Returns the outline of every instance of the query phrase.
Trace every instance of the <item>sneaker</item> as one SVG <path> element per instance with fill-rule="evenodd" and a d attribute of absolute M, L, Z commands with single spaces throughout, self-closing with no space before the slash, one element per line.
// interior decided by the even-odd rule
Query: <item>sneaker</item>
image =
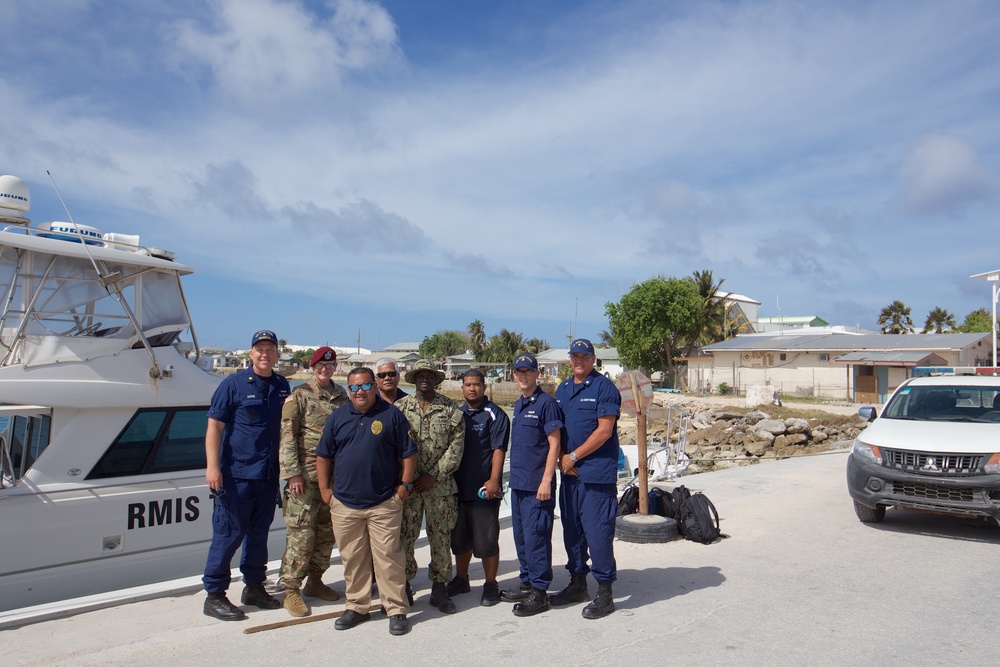
<path fill-rule="evenodd" d="M 336 620 L 334 625 L 336 630 L 347 630 L 352 628 L 361 623 L 368 621 L 370 618 L 370 613 L 366 613 L 362 614 L 352 609 L 349 609 L 344 612 L 342 616 Z"/>
<path fill-rule="evenodd" d="M 241 599 L 242 604 L 255 606 L 262 609 L 277 609 L 281 607 L 282 603 L 267 593 L 262 584 L 247 584 L 243 591 Z"/>
<path fill-rule="evenodd" d="M 398 636 L 407 634 L 410 630 L 410 626 L 406 615 L 402 614 L 396 614 L 389 618 L 389 631 L 391 635 Z"/>
<path fill-rule="evenodd" d="M 499 603 L 500 599 L 500 594 L 498 584 L 497 582 L 486 582 L 483 587 L 483 591 L 480 603 L 481 606 L 493 606 Z"/>
<path fill-rule="evenodd" d="M 244 620 L 248 617 L 241 609 L 235 606 L 229 601 L 224 592 L 209 593 L 204 603 L 203 610 L 203 614 L 225 621 L 233 621 Z"/>
<path fill-rule="evenodd" d="M 533 587 L 528 582 L 521 582 L 518 588 L 510 589 L 505 589 L 500 592 L 500 599 L 504 601 L 513 602 L 521 601 L 528 598 Z"/>
<path fill-rule="evenodd" d="M 461 577 L 456 575 L 453 579 L 446 584 L 446 590 L 449 596 L 453 596 L 464 593 L 467 593 L 471 591 L 470 582 L 468 577 Z"/>

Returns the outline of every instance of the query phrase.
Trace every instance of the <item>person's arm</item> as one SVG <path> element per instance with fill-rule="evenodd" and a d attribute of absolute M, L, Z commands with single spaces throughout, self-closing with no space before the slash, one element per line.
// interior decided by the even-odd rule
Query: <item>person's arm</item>
<path fill-rule="evenodd" d="M 416 472 L 416 453 L 402 459 L 402 464 L 401 481 L 404 483 L 412 483 Z M 406 487 L 401 484 L 395 489 L 398 496 L 405 502 L 408 498 L 410 494 Z"/>
<path fill-rule="evenodd" d="M 323 502 L 329 505 L 331 501 L 333 494 L 331 483 L 333 476 L 334 463 L 332 459 L 327 458 L 318 455 L 316 459 L 317 480 L 320 492 Z"/>
<path fill-rule="evenodd" d="M 225 426 L 224 422 L 209 417 L 205 438 L 206 458 L 206 482 L 210 489 L 216 491 L 222 488 L 222 476 L 220 463 L 222 439 Z"/>
<path fill-rule="evenodd" d="M 555 474 L 555 470 L 560 452 L 561 444 L 561 436 L 558 428 L 547 435 L 549 449 L 541 482 L 536 493 L 536 498 L 541 501 L 546 501 L 552 498 L 552 482 Z"/>
<path fill-rule="evenodd" d="M 597 427 L 585 441 L 573 451 L 578 461 L 584 458 L 588 455 L 598 450 L 612 435 L 614 431 L 617 417 L 613 415 L 606 415 L 598 418 L 598 423 Z M 560 467 L 564 474 L 572 474 L 571 470 L 575 469 L 575 464 L 570 458 L 568 454 L 561 456 Z"/>
<path fill-rule="evenodd" d="M 299 402 L 299 392 L 295 392 L 286 399 L 282 411 L 282 425 L 279 449 L 279 477 L 288 480 L 288 487 L 290 492 L 297 495 L 304 493 L 305 483 L 305 477 L 299 457 L 299 445 L 302 411 Z"/>
<path fill-rule="evenodd" d="M 502 449 L 495 449 L 492 454 L 491 463 L 491 472 L 490 477 L 484 484 L 487 495 L 487 499 L 492 499 L 501 496 L 501 488 L 503 469 L 506 457 L 506 450 Z"/>

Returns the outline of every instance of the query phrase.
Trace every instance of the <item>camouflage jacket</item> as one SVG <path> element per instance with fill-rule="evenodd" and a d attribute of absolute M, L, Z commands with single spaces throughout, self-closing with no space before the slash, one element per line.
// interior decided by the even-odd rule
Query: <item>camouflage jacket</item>
<path fill-rule="evenodd" d="M 465 427 L 463 411 L 451 400 L 438 392 L 425 413 L 421 408 L 416 395 L 408 395 L 394 404 L 406 417 L 410 426 L 410 436 L 418 447 L 417 464 L 417 474 L 426 473 L 436 478 L 436 484 L 426 493 L 435 497 L 457 494 L 457 486 L 453 476 L 460 465 L 464 450 Z"/>
<path fill-rule="evenodd" d="M 324 390 L 319 387 L 318 382 L 315 378 L 306 383 L 295 387 L 284 404 L 282 412 L 280 449 L 279 455 L 280 477 L 286 480 L 300 473 L 310 481 L 316 481 L 315 452 L 328 417 L 335 409 L 349 402 L 349 398 L 345 389 L 335 383 L 331 388 Z"/>

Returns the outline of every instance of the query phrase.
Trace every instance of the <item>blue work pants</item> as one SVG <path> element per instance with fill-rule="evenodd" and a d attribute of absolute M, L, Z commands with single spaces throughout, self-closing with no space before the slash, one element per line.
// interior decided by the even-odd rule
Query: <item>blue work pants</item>
<path fill-rule="evenodd" d="M 554 517 L 555 499 L 551 498 L 547 501 L 540 501 L 535 497 L 537 492 L 511 489 L 512 517 L 512 526 L 516 550 L 520 565 L 520 581 L 545 592 L 551 583 L 553 577 L 552 562 L 552 546 L 551 541 Z"/>
<path fill-rule="evenodd" d="M 591 570 L 597 583 L 613 583 L 617 576 L 613 545 L 617 507 L 617 489 L 615 484 L 595 484 L 583 482 L 576 477 L 563 475 L 558 494 L 564 542 L 568 561 L 566 567 L 572 575 L 585 575 Z M 593 563 L 588 567 L 588 558 Z"/>
<path fill-rule="evenodd" d="M 278 479 L 255 480 L 224 477 L 223 482 L 223 494 L 216 495 L 212 518 L 213 536 L 207 559 L 203 582 L 206 591 L 210 593 L 227 591 L 231 578 L 231 561 L 237 549 L 242 545 L 240 568 L 245 584 L 259 584 L 265 580 L 268 557 L 267 543 L 269 531 L 277 507 Z"/>

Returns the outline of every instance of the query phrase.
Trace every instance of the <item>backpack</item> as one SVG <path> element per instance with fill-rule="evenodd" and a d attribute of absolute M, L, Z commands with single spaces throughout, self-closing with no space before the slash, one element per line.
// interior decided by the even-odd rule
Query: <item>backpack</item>
<path fill-rule="evenodd" d="M 670 494 L 657 487 L 650 489 L 648 496 L 649 508 L 649 513 L 671 518 L 676 518 L 673 508 L 673 504 L 671 499 Z"/>
<path fill-rule="evenodd" d="M 620 516 L 638 513 L 639 499 L 639 488 L 635 485 L 629 484 L 623 491 L 618 503 L 617 515 Z"/>
<path fill-rule="evenodd" d="M 683 535 L 683 530 L 680 520 L 681 512 L 681 508 L 691 495 L 690 491 L 683 485 L 679 485 L 670 492 L 663 495 L 663 500 L 667 507 L 668 515 L 678 521 L 678 531 Z"/>
<path fill-rule="evenodd" d="M 698 492 L 687 498 L 679 509 L 678 528 L 686 539 L 706 544 L 713 542 L 721 536 L 718 513 L 713 503 L 702 493 Z"/>

